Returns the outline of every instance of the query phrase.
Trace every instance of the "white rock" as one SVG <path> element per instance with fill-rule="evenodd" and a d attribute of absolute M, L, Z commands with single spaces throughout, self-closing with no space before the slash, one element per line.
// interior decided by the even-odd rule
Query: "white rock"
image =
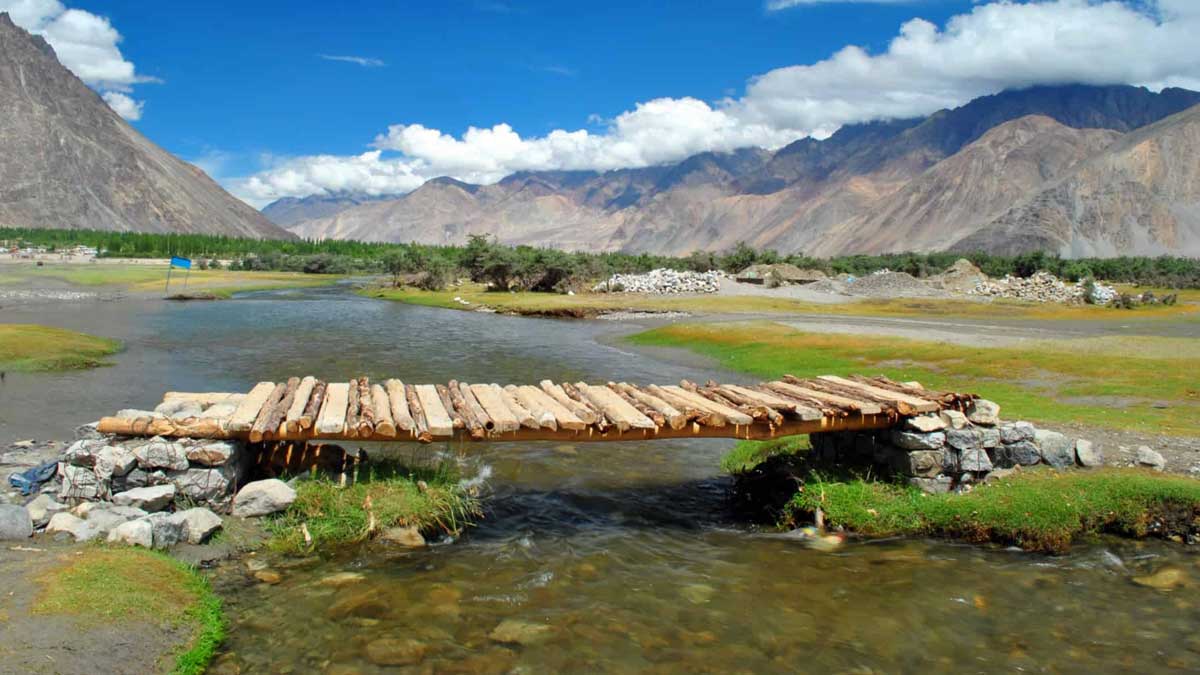
<path fill-rule="evenodd" d="M 55 500 L 51 495 L 43 493 L 36 497 L 25 506 L 29 514 L 34 527 L 42 527 L 46 525 L 53 514 L 67 510 L 67 506 Z"/>
<path fill-rule="evenodd" d="M 999 418 L 1000 406 L 992 401 L 984 399 L 977 399 L 972 401 L 967 411 L 967 417 L 971 423 L 987 426 L 994 426 L 999 423 Z"/>
<path fill-rule="evenodd" d="M 33 531 L 33 522 L 27 509 L 23 506 L 8 504 L 0 504 L 0 540 L 20 540 L 29 538 Z"/>
<path fill-rule="evenodd" d="M 1166 464 L 1165 458 L 1159 453 L 1144 445 L 1137 448 L 1136 461 L 1138 465 L 1151 468 L 1157 471 L 1164 471 Z"/>
<path fill-rule="evenodd" d="M 1075 445 L 1076 458 L 1079 465 L 1085 467 L 1098 467 L 1104 465 L 1104 457 L 1102 451 L 1098 448 L 1090 441 L 1083 439 L 1077 439 Z"/>
<path fill-rule="evenodd" d="M 296 499 L 296 491 L 282 481 L 277 479 L 267 479 L 249 483 L 236 494 L 233 501 L 233 515 L 240 517 L 255 517 L 275 513 L 286 509 Z"/>
<path fill-rule="evenodd" d="M 62 485 L 60 491 L 60 496 L 65 499 L 78 499 L 89 500 L 98 498 L 101 488 L 101 483 L 92 468 L 83 467 L 60 463 L 59 468 L 62 478 Z"/>
<path fill-rule="evenodd" d="M 927 433 L 946 429 L 948 422 L 938 415 L 934 414 L 925 414 L 905 419 L 905 427 L 914 431 Z"/>
<path fill-rule="evenodd" d="M 174 500 L 177 491 L 173 484 L 166 484 L 133 489 L 113 495 L 113 502 L 118 505 L 125 506 L 132 506 L 149 512 L 158 511 L 164 508 Z"/>
<path fill-rule="evenodd" d="M 97 533 L 87 522 L 68 512 L 60 512 L 51 517 L 45 531 L 48 534 L 66 533 L 70 535 L 77 541 L 87 541 L 95 537 Z"/>
<path fill-rule="evenodd" d="M 159 512 L 147 516 L 144 520 L 152 525 L 154 548 L 168 548 L 178 543 L 183 538 L 183 521 L 177 518 L 175 514 Z"/>
<path fill-rule="evenodd" d="M 938 414 L 949 428 L 959 430 L 965 428 L 968 423 L 967 417 L 962 412 L 955 410 L 943 410 Z"/>
<path fill-rule="evenodd" d="M 170 442 L 160 437 L 156 437 L 143 445 L 136 447 L 133 451 L 141 468 L 146 469 L 160 469 L 183 470 L 188 469 L 188 460 L 185 452 L 179 443 Z"/>
<path fill-rule="evenodd" d="M 141 519 L 128 521 L 119 525 L 109 532 L 107 541 L 111 543 L 120 543 L 139 546 L 146 548 L 153 548 L 153 527 L 150 521 L 145 518 Z"/>
<path fill-rule="evenodd" d="M 137 464 L 137 459 L 133 451 L 122 446 L 116 446 L 106 445 L 97 452 L 94 470 L 99 479 L 110 479 L 114 476 L 126 476 Z"/>
<path fill-rule="evenodd" d="M 147 513 L 141 509 L 125 506 L 110 506 L 106 508 L 95 508 L 89 511 L 85 520 L 88 526 L 99 536 L 105 536 L 115 528 L 129 521 L 144 517 Z"/>
<path fill-rule="evenodd" d="M 182 540 L 192 544 L 202 544 L 208 537 L 222 526 L 221 518 L 207 508 L 192 508 L 172 514 L 172 518 L 179 522 L 182 528 L 181 535 Z"/>
<path fill-rule="evenodd" d="M 190 462 L 210 467 L 224 465 L 237 452 L 238 446 L 228 441 L 207 441 L 187 448 L 186 457 Z"/>

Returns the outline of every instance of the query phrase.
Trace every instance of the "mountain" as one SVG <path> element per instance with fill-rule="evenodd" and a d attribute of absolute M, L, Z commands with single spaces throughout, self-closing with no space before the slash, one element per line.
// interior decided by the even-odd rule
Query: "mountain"
<path fill-rule="evenodd" d="M 494 235 L 505 243 L 684 255 L 697 249 L 722 250 L 744 241 L 752 245 L 820 255 L 943 248 L 975 240 L 993 251 L 1006 246 L 1003 237 L 967 239 L 983 229 L 1015 236 L 1016 226 L 996 230 L 991 221 L 1009 207 L 1056 180 L 1124 135 L 1200 103 L 1200 93 L 1168 88 L 1156 94 L 1140 87 L 1070 85 L 1001 92 L 922 118 L 847 125 L 825 140 L 802 139 L 772 153 L 757 149 L 700 154 L 674 164 L 606 172 L 520 172 L 486 187 L 439 178 L 402 197 L 350 208 L 331 216 L 294 223 L 290 229 L 305 236 L 461 244 L 469 234 Z"/>
<path fill-rule="evenodd" d="M 371 202 L 398 198 L 401 195 L 373 195 L 350 191 L 340 191 L 327 194 L 313 195 L 301 198 L 285 197 L 270 203 L 261 210 L 262 214 L 275 224 L 285 228 L 306 220 L 330 217 L 352 207 Z"/>
<path fill-rule="evenodd" d="M 1196 106 L 1130 133 L 1077 165 L 1072 171 L 1036 191 L 994 219 L 988 226 L 956 243 L 956 249 L 986 249 L 1004 253 L 1049 250 L 1072 256 L 1158 255 L 1162 253 L 1200 257 L 1200 106 Z"/>
<path fill-rule="evenodd" d="M 14 25 L 7 13 L 0 13 L 0 138 L 0 225 L 57 229 L 84 228 L 152 232 L 181 232 L 275 238 L 295 237 L 225 191 L 200 170 L 159 148 L 127 124 L 92 90 L 59 63 L 53 50 L 41 36 L 34 36 Z"/>

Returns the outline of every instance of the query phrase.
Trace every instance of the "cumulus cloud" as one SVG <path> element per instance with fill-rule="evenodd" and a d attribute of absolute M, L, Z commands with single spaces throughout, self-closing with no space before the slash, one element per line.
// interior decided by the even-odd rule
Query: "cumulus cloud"
<path fill-rule="evenodd" d="M 320 58 L 326 60 L 350 63 L 365 67 L 381 67 L 386 65 L 384 61 L 378 58 L 348 55 L 335 55 L 319 54 Z"/>
<path fill-rule="evenodd" d="M 131 120 L 140 119 L 143 104 L 128 97 L 133 85 L 158 80 L 137 74 L 134 64 L 124 58 L 118 46 L 122 37 L 107 18 L 77 9 L 69 9 L 57 0 L 0 0 L 0 11 L 8 11 L 14 23 L 34 34 L 42 36 L 54 49 L 60 62 L 88 85 L 100 91 L 105 101 L 119 114 Z"/>
<path fill-rule="evenodd" d="M 517 170 L 572 169 L 604 170 L 652 165 L 681 159 L 701 151 L 724 151 L 749 146 L 776 148 L 804 136 L 825 137 L 847 123 L 924 115 L 1005 89 L 1060 83 L 1139 84 L 1155 89 L 1174 85 L 1200 89 L 1200 50 L 1195 49 L 1193 35 L 1200 33 L 1200 3 L 1195 0 L 1122 1 L 1056 0 L 1022 3 L 1001 0 L 977 5 L 940 26 L 918 17 L 903 23 L 885 51 L 875 53 L 850 44 L 820 62 L 776 69 L 750 79 L 743 96 L 710 103 L 693 98 L 663 98 L 644 102 L 606 122 L 602 130 L 555 130 L 543 136 L 523 137 L 507 124 L 470 128 L 459 137 L 421 124 L 395 124 L 373 141 L 377 152 L 351 157 L 325 156 L 296 158 L 239 183 L 234 189 L 251 202 L 345 189 L 378 193 L 404 191 L 426 179 L 446 174 L 470 182 L 493 182 Z"/>

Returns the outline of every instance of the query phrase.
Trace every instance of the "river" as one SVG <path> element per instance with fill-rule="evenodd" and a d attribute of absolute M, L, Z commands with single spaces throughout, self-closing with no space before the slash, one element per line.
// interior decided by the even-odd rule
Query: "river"
<path fill-rule="evenodd" d="M 213 671 L 227 673 L 522 672 L 1145 672 L 1200 669 L 1200 602 L 1193 589 L 1165 592 L 1133 584 L 1132 577 L 1171 565 L 1198 579 L 1197 558 L 1189 549 L 1158 543 L 1100 540 L 1058 557 L 924 540 L 853 542 L 832 554 L 813 551 L 787 535 L 754 531 L 730 519 L 724 504 L 729 485 L 717 466 L 730 441 L 699 440 L 614 444 L 535 443 L 456 447 L 399 445 L 385 450 L 421 460 L 438 451 L 466 454 L 469 473 L 487 475 L 486 515 L 461 538 L 413 551 L 373 546 L 331 559 L 269 560 L 284 578 L 277 586 L 255 583 L 241 561 L 220 574 L 232 630 Z M 309 373 L 333 380 L 359 374 L 429 381 L 637 380 L 731 378 L 697 363 L 662 359 L 621 346 L 617 324 L 515 318 L 415 307 L 361 298 L 337 288 L 251 294 L 229 302 L 168 303 L 135 299 L 8 309 L 3 320 L 50 324 L 123 339 L 127 345 L 112 367 L 65 374 L 9 375 L 0 386 L 0 440 L 69 437 L 74 426 L 124 407 L 152 407 L 165 390 L 246 390 L 256 381 Z"/>

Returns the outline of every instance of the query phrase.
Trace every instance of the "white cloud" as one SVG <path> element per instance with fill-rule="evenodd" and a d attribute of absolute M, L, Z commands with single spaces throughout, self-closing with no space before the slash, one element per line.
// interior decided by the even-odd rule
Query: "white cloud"
<path fill-rule="evenodd" d="M 378 58 L 347 55 L 333 55 L 319 54 L 320 58 L 327 60 L 352 63 L 364 67 L 381 67 L 386 65 L 384 61 Z"/>
<path fill-rule="evenodd" d="M 776 11 L 801 6 L 823 4 L 913 4 L 920 0 L 768 0 L 765 7 L 769 11 Z"/>
<path fill-rule="evenodd" d="M 522 137 L 507 124 L 470 128 L 459 137 L 418 124 L 395 124 L 373 141 L 378 152 L 351 157 L 298 157 L 233 185 L 250 202 L 343 189 L 380 193 L 404 191 L 428 178 L 446 175 L 473 182 L 493 182 L 514 171 L 550 169 L 609 169 L 646 166 L 681 159 L 701 151 L 721 151 L 754 145 L 772 149 L 804 136 L 824 137 L 846 123 L 923 115 L 1008 88 L 1060 83 L 1141 84 L 1156 89 L 1172 85 L 1200 89 L 1200 49 L 1195 48 L 1193 35 L 1200 34 L 1200 0 L 1117 1 L 1057 0 L 1023 3 L 997 0 L 953 17 L 942 27 L 917 17 L 904 23 L 885 51 L 874 54 L 851 44 L 818 63 L 780 68 L 750 79 L 744 96 L 710 103 L 693 98 L 663 98 L 644 102 L 606 122 L 600 132 L 556 130 L 539 137 Z"/>
<path fill-rule="evenodd" d="M 144 102 L 135 100 L 123 93 L 115 91 L 107 91 L 102 94 L 103 100 L 119 115 L 128 120 L 135 121 L 141 119 Z"/>
<path fill-rule="evenodd" d="M 107 18 L 77 9 L 69 9 L 57 0 L 0 0 L 0 11 L 7 11 L 15 23 L 34 34 L 42 36 L 54 49 L 61 63 L 86 83 L 99 91 L 113 109 L 127 119 L 136 120 L 141 116 L 142 104 L 127 95 L 135 84 L 159 81 L 137 74 L 134 65 L 123 57 L 118 46 L 122 37 Z"/>

